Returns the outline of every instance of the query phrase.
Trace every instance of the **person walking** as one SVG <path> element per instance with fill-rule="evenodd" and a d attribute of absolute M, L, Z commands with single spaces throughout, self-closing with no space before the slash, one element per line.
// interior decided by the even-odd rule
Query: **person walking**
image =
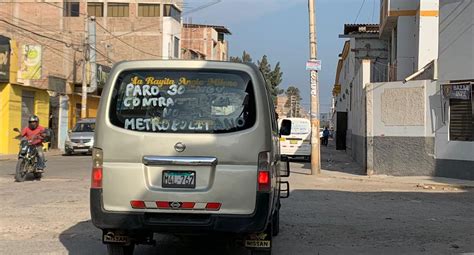
<path fill-rule="evenodd" d="M 327 148 L 328 144 L 328 143 L 330 132 L 328 128 L 329 127 L 325 127 L 324 131 L 323 132 L 323 146 L 324 144 Z"/>

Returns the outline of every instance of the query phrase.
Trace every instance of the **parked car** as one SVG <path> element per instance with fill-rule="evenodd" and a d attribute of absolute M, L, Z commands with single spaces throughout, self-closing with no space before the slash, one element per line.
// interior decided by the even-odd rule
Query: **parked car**
<path fill-rule="evenodd" d="M 71 155 L 77 153 L 91 153 L 93 148 L 94 140 L 95 125 L 96 119 L 80 119 L 76 124 L 73 129 L 68 132 L 67 138 L 65 144 L 65 151 L 67 155 Z"/>
<path fill-rule="evenodd" d="M 252 254 L 271 254 L 272 236 L 278 235 L 281 203 L 279 198 L 289 196 L 289 185 L 280 178 L 289 176 L 289 161 L 281 157 L 279 149 L 279 136 L 291 134 L 291 120 L 283 121 L 279 132 L 272 99 L 262 74 L 255 65 L 224 62 L 160 60 L 148 61 L 125 61 L 115 65 L 103 90 L 98 114 L 93 155 L 92 181 L 90 194 L 91 216 L 93 224 L 102 230 L 102 240 L 107 246 L 109 254 L 132 254 L 136 244 L 153 244 L 154 233 L 170 233 L 178 235 L 220 234 L 233 237 L 237 242 L 252 250 Z"/>

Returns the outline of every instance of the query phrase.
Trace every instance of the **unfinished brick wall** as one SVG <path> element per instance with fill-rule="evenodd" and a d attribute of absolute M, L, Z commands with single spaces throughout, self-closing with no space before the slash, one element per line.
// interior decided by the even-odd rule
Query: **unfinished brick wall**
<path fill-rule="evenodd" d="M 42 37 L 13 26 L 0 22 L 0 34 L 9 37 L 17 42 L 19 49 L 25 44 L 42 45 L 42 74 L 40 80 L 31 81 L 31 85 L 45 89 L 48 85 L 47 76 L 52 75 L 67 79 L 69 83 L 82 83 L 83 46 L 85 39 L 86 12 L 87 8 L 84 2 L 80 2 L 80 17 L 63 17 L 63 1 L 36 2 L 24 0 L 20 2 L 0 3 L 0 17 L 15 25 L 64 42 L 62 43 Z M 129 17 L 97 17 L 97 27 L 96 48 L 98 52 L 97 57 L 97 63 L 110 66 L 112 61 L 147 59 L 160 59 L 162 54 L 162 17 L 137 17 L 138 2 L 131 1 L 129 7 Z M 104 3 L 104 12 L 108 9 Z M 146 3 L 157 1 L 153 0 Z"/>

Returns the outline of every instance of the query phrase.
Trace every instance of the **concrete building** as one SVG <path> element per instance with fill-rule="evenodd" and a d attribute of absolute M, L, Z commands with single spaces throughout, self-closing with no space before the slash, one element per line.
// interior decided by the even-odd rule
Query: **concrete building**
<path fill-rule="evenodd" d="M 80 116 L 82 73 L 85 53 L 88 49 L 84 47 L 87 16 L 96 16 L 96 44 L 99 84 L 98 89 L 88 95 L 88 106 L 87 117 L 95 117 L 100 97 L 101 87 L 111 65 L 117 61 L 141 59 L 176 59 L 181 57 L 181 11 L 182 1 L 167 0 L 135 1 L 51 1 L 22 1 L 0 2 L 0 35 L 10 38 L 11 49 L 18 49 L 10 54 L 10 62 L 15 65 L 11 70 L 18 69 L 14 75 L 10 75 L 7 85 L 1 86 L 2 99 L 6 102 L 13 102 L 17 100 L 12 94 L 18 95 L 22 102 L 21 107 L 9 108 L 9 112 L 0 116 L 0 121 L 7 132 L 0 133 L 0 141 L 10 140 L 14 135 L 11 130 L 14 127 L 24 126 L 25 115 L 38 114 L 38 104 L 44 101 L 42 96 L 45 92 L 50 98 L 44 102 L 47 111 L 41 125 L 51 126 L 56 136 L 53 145 L 63 149 L 67 130 L 71 128 Z M 7 154 L 16 153 L 14 146 L 6 146 L 0 153 Z M 86 75 L 86 81 L 90 85 L 90 76 Z M 87 74 L 90 74 L 90 67 L 86 66 Z M 6 116 L 18 116 L 12 118 Z M 31 101 L 35 104 L 27 103 Z"/>
<path fill-rule="evenodd" d="M 375 24 L 349 24 L 344 26 L 344 33 L 340 37 L 346 39 L 337 67 L 335 83 L 333 91 L 334 97 L 333 104 L 336 134 L 337 149 L 342 150 L 347 150 L 360 164 L 365 165 L 365 155 L 363 152 L 365 148 L 365 119 L 361 117 L 365 111 L 365 87 L 367 83 L 382 81 L 386 79 L 388 55 L 387 42 L 383 40 L 379 39 L 379 26 Z"/>
<path fill-rule="evenodd" d="M 287 104 L 288 97 L 285 95 L 278 95 L 276 99 L 276 112 L 279 118 L 283 118 L 288 117 L 288 114 L 290 110 L 289 107 L 286 106 Z"/>
<path fill-rule="evenodd" d="M 474 19 L 473 1 L 454 0 L 441 2 L 439 12 L 437 1 L 393 1 L 382 1 L 380 36 L 380 41 L 385 41 L 388 49 L 386 52 L 388 64 L 384 71 L 371 54 L 356 56 L 360 53 L 350 40 L 346 42 L 338 65 L 335 85 L 333 90 L 334 100 L 333 110 L 336 120 L 336 141 L 339 149 L 344 149 L 363 166 L 367 174 L 410 175 L 425 175 L 469 179 L 474 179 L 474 134 L 473 119 L 474 47 L 473 35 Z M 400 30 L 409 31 L 414 39 L 400 41 Z M 348 78 L 344 75 L 345 65 L 349 66 Z M 439 19 L 439 27 L 433 27 L 433 21 Z M 341 116 L 345 117 L 347 111 L 347 123 L 340 121 Z M 351 68 L 351 63 L 355 63 L 360 68 Z M 350 60 L 351 54 L 357 57 L 355 61 Z M 351 40 L 361 37 L 356 33 Z M 400 69 L 400 62 L 407 69 Z M 346 25 L 344 37 L 348 37 Z M 394 64 L 398 65 L 394 73 Z M 412 63 L 413 69 L 408 68 Z M 340 132 L 347 132 L 345 136 Z M 379 74 L 386 72 L 385 76 Z"/>
<path fill-rule="evenodd" d="M 229 56 L 228 51 L 228 41 L 225 39 L 226 35 L 231 35 L 231 32 L 226 27 L 222 26 L 195 24 L 190 24 L 184 23 L 182 30 L 182 59 L 198 59 L 222 61 L 227 61 Z"/>
<path fill-rule="evenodd" d="M 410 175 L 434 175 L 434 156 L 433 158 L 435 124 L 436 118 L 432 116 L 438 109 L 439 105 L 431 99 L 436 93 L 436 82 L 432 80 L 400 81 L 389 81 L 389 46 L 389 42 L 379 37 L 378 25 L 346 25 L 342 38 L 350 38 L 346 42 L 339 62 L 334 89 L 336 117 L 336 144 L 338 149 L 344 150 L 363 166 L 367 174 Z"/>
<path fill-rule="evenodd" d="M 417 71 L 430 64 L 433 60 L 437 59 L 438 53 L 438 46 L 439 0 L 381 0 L 380 21 L 380 37 L 388 42 L 389 52 L 389 81 L 403 80 Z"/>
<path fill-rule="evenodd" d="M 474 179 L 474 87 L 474 1 L 466 0 L 448 0 L 440 2 L 439 44 L 438 73 L 438 94 L 433 100 L 443 101 L 435 137 L 435 170 L 437 175 L 444 176 L 455 176 L 468 179 Z"/>

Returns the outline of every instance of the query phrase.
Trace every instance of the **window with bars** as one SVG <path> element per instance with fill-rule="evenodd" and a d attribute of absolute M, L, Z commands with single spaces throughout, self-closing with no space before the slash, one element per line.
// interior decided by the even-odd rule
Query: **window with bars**
<path fill-rule="evenodd" d="M 450 104 L 449 135 L 451 141 L 474 141 L 474 123 L 473 108 L 472 95 L 470 100 L 456 99 L 450 99 L 449 106 Z"/>
<path fill-rule="evenodd" d="M 173 5 L 171 4 L 165 4 L 164 7 L 164 16 L 167 17 L 171 17 L 180 22 L 181 20 L 181 11 Z"/>
<path fill-rule="evenodd" d="M 63 4 L 63 16 L 66 17 L 79 17 L 80 15 L 80 3 L 78 2 L 74 2 L 64 1 Z"/>
<path fill-rule="evenodd" d="M 160 15 L 160 4 L 138 4 L 138 16 L 141 17 L 159 17 Z"/>
<path fill-rule="evenodd" d="M 103 17 L 104 9 L 103 3 L 88 3 L 87 6 L 88 16 Z"/>
<path fill-rule="evenodd" d="M 107 16 L 110 17 L 129 17 L 129 4 L 127 3 L 108 3 L 107 6 Z"/>

